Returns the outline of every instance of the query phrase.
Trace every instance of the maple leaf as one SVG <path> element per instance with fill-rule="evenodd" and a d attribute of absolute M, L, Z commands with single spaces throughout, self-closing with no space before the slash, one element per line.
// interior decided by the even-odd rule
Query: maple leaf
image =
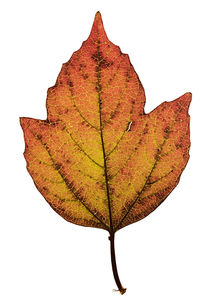
<path fill-rule="evenodd" d="M 100 13 L 97 12 L 89 38 L 83 43 L 81 48 L 73 54 L 69 61 L 63 65 L 55 85 L 48 90 L 47 101 L 48 120 L 40 120 L 28 118 L 20 118 L 24 133 L 25 143 L 25 155 L 28 170 L 37 188 L 55 211 L 68 221 L 80 225 L 101 228 L 106 230 L 110 233 L 112 267 L 115 280 L 121 294 L 125 293 L 126 289 L 121 285 L 117 270 L 114 248 L 114 233 L 124 227 L 145 217 L 161 204 L 178 183 L 181 174 L 187 163 L 189 156 L 189 121 L 188 108 L 192 95 L 188 93 L 171 102 L 164 102 L 147 115 L 144 111 L 145 97 L 144 90 L 127 54 L 123 54 L 118 47 L 109 41 L 105 32 Z"/>

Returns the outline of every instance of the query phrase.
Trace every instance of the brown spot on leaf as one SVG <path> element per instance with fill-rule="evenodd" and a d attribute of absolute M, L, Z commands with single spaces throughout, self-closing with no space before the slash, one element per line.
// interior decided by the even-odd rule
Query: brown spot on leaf
<path fill-rule="evenodd" d="M 88 79 L 89 75 L 85 74 L 82 74 L 82 75 L 85 80 Z"/>
<path fill-rule="evenodd" d="M 73 86 L 73 82 L 69 80 L 68 82 L 67 80 L 67 84 L 70 85 L 68 86 L 72 88 Z"/>
<path fill-rule="evenodd" d="M 42 135 L 41 134 L 37 134 L 37 139 L 40 140 L 42 139 Z"/>
<path fill-rule="evenodd" d="M 98 52 L 98 51 L 94 53 L 91 57 L 98 65 L 101 69 L 104 69 L 109 67 L 113 65 L 113 62 L 111 61 L 109 61 L 103 57 L 102 52 Z"/>
<path fill-rule="evenodd" d="M 146 123 L 145 128 L 143 132 L 145 134 L 147 134 L 149 130 L 148 127 L 148 123 L 147 125 Z"/>
<path fill-rule="evenodd" d="M 176 149 L 182 148 L 182 144 L 177 144 L 175 145 Z"/>
<path fill-rule="evenodd" d="M 164 131 L 167 135 L 169 133 L 170 129 L 169 125 L 168 127 L 167 125 L 164 129 Z"/>

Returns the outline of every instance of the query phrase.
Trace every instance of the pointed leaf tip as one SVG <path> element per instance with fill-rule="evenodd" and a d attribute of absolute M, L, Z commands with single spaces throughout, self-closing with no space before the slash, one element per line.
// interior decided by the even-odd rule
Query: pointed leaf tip
<path fill-rule="evenodd" d="M 94 22 L 97 21 L 101 22 L 102 23 L 103 23 L 102 18 L 100 11 L 98 11 L 95 15 Z"/>
<path fill-rule="evenodd" d="M 191 92 L 187 92 L 185 95 L 187 99 L 189 105 L 190 101 L 191 103 L 192 97 L 192 93 Z"/>
<path fill-rule="evenodd" d="M 185 95 L 185 96 L 190 103 L 192 99 L 192 93 L 191 92 L 187 92 Z"/>
<path fill-rule="evenodd" d="M 95 15 L 95 17 L 99 15 L 101 16 L 101 15 L 100 11 L 97 11 Z"/>
<path fill-rule="evenodd" d="M 100 38 L 106 40 L 108 39 L 104 28 L 102 17 L 100 12 L 98 11 L 95 15 L 94 21 L 93 24 L 89 38 L 91 38 L 95 40 L 99 39 Z"/>
<path fill-rule="evenodd" d="M 185 109 L 189 109 L 188 108 L 192 99 L 192 93 L 188 92 L 186 93 L 178 99 L 180 99 L 180 100 L 184 102 L 183 107 L 184 105 Z"/>

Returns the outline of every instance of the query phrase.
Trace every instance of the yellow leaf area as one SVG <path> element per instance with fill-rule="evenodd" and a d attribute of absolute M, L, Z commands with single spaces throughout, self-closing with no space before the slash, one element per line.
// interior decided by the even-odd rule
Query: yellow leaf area
<path fill-rule="evenodd" d="M 26 147 L 25 154 L 28 170 L 38 189 L 54 210 L 67 220 L 79 225 L 101 228 L 114 232 L 127 225 L 142 219 L 154 210 L 165 199 L 178 183 L 180 175 L 185 167 L 189 157 L 189 121 L 188 108 L 192 95 L 188 93 L 171 102 L 164 102 L 149 114 L 144 114 L 145 94 L 140 81 L 126 54 L 122 54 L 119 48 L 109 41 L 105 32 L 100 13 L 97 12 L 90 36 L 63 66 L 57 80 L 56 84 L 48 90 L 47 103 L 48 118 L 44 121 L 28 118 L 21 118 L 21 123 L 24 133 Z"/>

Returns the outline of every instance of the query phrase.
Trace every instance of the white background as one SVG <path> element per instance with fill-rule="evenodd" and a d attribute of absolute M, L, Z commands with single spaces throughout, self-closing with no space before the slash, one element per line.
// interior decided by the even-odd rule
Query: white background
<path fill-rule="evenodd" d="M 0 300 L 44 300 L 113 299 L 158 300 L 200 299 L 199 281 L 200 277 L 200 230 L 199 161 L 200 97 L 200 49 L 199 34 L 200 30 L 199 1 L 158 0 L 114 1 L 76 1 L 9 0 L 1 2 L 0 13 L 1 43 L 0 52 L 1 138 L 1 191 L 0 220 L 1 224 L 0 269 Z M 36 189 L 27 171 L 23 156 L 24 146 L 22 131 L 19 124 L 19 116 L 46 119 L 45 101 L 47 88 L 54 84 L 63 62 L 68 61 L 73 52 L 80 48 L 82 41 L 87 39 L 91 28 L 94 16 L 100 9 L 109 39 L 121 47 L 122 52 L 128 53 L 145 89 L 147 101 L 145 111 L 149 112 L 162 102 L 173 100 L 188 91 L 193 92 L 193 99 L 190 110 L 191 120 L 191 135 L 192 145 L 190 153 L 191 157 L 178 186 L 159 208 L 143 220 L 124 228 L 116 234 L 116 250 L 119 273 L 122 283 L 127 289 L 127 293 L 122 296 L 117 292 L 111 290 L 116 287 L 111 270 L 108 235 L 106 231 L 78 226 L 67 222 L 54 212 Z"/>

